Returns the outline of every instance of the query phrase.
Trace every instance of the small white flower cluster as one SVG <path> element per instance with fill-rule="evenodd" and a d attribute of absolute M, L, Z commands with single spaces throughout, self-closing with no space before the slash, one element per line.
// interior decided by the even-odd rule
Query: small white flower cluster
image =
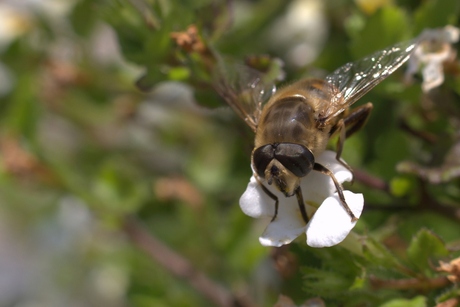
<path fill-rule="evenodd" d="M 456 58 L 456 50 L 452 49 L 452 44 L 459 41 L 460 33 L 460 29 L 450 25 L 443 28 L 437 29 L 426 29 L 418 38 L 419 44 L 410 58 L 408 64 L 408 68 L 405 75 L 406 82 L 411 83 L 413 75 L 418 71 L 420 66 L 422 66 L 422 74 L 423 78 L 422 89 L 424 92 L 428 92 L 442 84 L 444 80 L 443 63 L 451 61 Z"/>
<path fill-rule="evenodd" d="M 335 245 L 343 241 L 357 222 L 351 220 L 350 216 L 345 210 L 337 194 L 335 185 L 330 177 L 319 172 L 313 171 L 301 179 L 301 187 L 307 213 L 310 219 L 307 225 L 302 217 L 296 197 L 286 197 L 274 187 L 267 184 L 263 185 L 279 199 L 278 213 L 275 219 L 271 221 L 262 235 L 259 239 L 260 243 L 265 246 L 279 246 L 290 243 L 300 235 L 306 233 L 308 245 L 314 247 L 327 247 Z M 275 201 L 265 193 L 261 186 L 253 175 L 247 188 L 240 200 L 240 207 L 245 214 L 255 218 L 273 218 L 275 211 Z M 352 180 L 352 173 L 335 159 L 336 153 L 332 151 L 326 151 L 315 158 L 317 162 L 331 170 L 340 183 Z M 357 219 L 360 217 L 364 203 L 363 194 L 356 194 L 350 191 L 344 191 L 345 200 Z"/>

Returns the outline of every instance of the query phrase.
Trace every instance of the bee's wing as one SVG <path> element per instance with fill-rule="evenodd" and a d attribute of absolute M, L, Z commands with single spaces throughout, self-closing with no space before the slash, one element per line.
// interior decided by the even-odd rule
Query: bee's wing
<path fill-rule="evenodd" d="M 213 80 L 214 86 L 216 90 L 242 119 L 255 131 L 264 105 L 275 92 L 276 88 L 274 82 L 266 80 L 266 76 L 262 73 L 245 65 L 226 59 L 225 61 L 220 58 L 216 65 L 216 69 L 214 73 Z"/>
<path fill-rule="evenodd" d="M 345 64 L 326 77 L 325 80 L 331 85 L 330 89 L 331 93 L 332 101 L 319 107 L 321 119 L 325 121 L 339 114 L 362 97 L 374 87 L 381 82 L 408 60 L 411 54 L 417 45 L 417 41 L 413 40 L 404 43 L 400 43 L 380 51 L 378 51 L 366 57 L 355 62 Z"/>

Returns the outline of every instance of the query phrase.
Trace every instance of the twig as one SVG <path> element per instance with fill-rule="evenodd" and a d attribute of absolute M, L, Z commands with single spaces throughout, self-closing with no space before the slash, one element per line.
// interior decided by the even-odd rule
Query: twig
<path fill-rule="evenodd" d="M 123 228 L 125 232 L 136 246 L 144 251 L 154 260 L 176 276 L 187 281 L 192 287 L 216 305 L 224 307 L 254 307 L 257 306 L 247 298 L 238 297 L 233 294 L 222 286 L 213 281 L 202 272 L 193 267 L 189 261 L 166 246 L 151 234 L 136 220 L 132 218 L 127 218 L 124 222 Z"/>
<path fill-rule="evenodd" d="M 445 287 L 451 283 L 446 276 L 437 277 L 429 279 L 419 279 L 415 278 L 405 279 L 393 279 L 389 280 L 381 279 L 370 275 L 370 281 L 371 285 L 374 289 L 378 289 L 382 288 L 398 290 L 430 290 Z"/>
<path fill-rule="evenodd" d="M 388 205 L 383 206 L 367 204 L 366 205 L 367 210 L 371 208 L 381 210 L 397 210 L 401 211 L 410 210 L 422 210 L 436 212 L 444 216 L 457 221 L 460 219 L 460 209 L 440 203 L 434 200 L 428 192 L 427 186 L 427 182 L 422 179 L 419 179 L 420 185 L 420 198 L 421 200 L 418 206 L 413 206 L 407 207 L 399 205 L 390 206 Z M 354 170 L 353 172 L 355 180 L 369 187 L 383 191 L 391 195 L 388 183 L 381 179 L 365 172 L 361 170 Z"/>
<path fill-rule="evenodd" d="M 437 136 L 431 133 L 425 131 L 417 130 L 413 128 L 410 126 L 405 118 L 401 118 L 399 122 L 399 127 L 404 131 L 410 134 L 411 135 L 416 137 L 426 142 L 431 144 L 435 144 L 438 140 Z"/>
<path fill-rule="evenodd" d="M 389 187 L 387 183 L 383 180 L 377 177 L 371 175 L 363 171 L 359 170 L 353 170 L 354 180 L 360 182 L 365 185 L 370 187 L 373 188 L 387 192 L 389 192 Z"/>
<path fill-rule="evenodd" d="M 421 179 L 420 180 L 420 194 L 422 201 L 420 205 L 422 210 L 431 211 L 437 212 L 448 218 L 458 221 L 460 218 L 460 210 L 457 208 L 439 203 L 432 198 L 428 191 L 427 182 Z"/>

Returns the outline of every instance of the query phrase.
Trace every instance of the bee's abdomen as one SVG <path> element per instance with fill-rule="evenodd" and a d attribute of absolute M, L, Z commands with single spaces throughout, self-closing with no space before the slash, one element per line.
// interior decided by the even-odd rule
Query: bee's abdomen
<path fill-rule="evenodd" d="M 301 96 L 293 96 L 277 101 L 270 106 L 262 116 L 258 130 L 259 138 L 263 139 L 266 143 L 276 143 L 287 142 L 303 144 L 306 140 L 309 133 L 314 126 L 313 111 L 310 106 L 310 105 L 305 102 L 305 98 Z"/>

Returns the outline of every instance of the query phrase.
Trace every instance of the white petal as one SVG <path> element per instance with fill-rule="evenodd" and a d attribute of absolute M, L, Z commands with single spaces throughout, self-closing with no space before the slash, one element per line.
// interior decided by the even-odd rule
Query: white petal
<path fill-rule="evenodd" d="M 305 201 L 312 202 L 316 203 L 318 205 L 322 203 L 325 199 L 336 191 L 336 189 L 332 181 L 329 176 L 323 174 L 315 171 L 313 171 L 302 179 L 300 184 L 303 196 Z"/>
<path fill-rule="evenodd" d="M 312 233 L 312 240 L 308 240 L 309 245 L 315 246 L 315 240 L 320 240 L 319 246 L 329 246 L 334 245 L 342 241 L 353 227 L 355 223 L 351 225 L 342 225 L 338 223 L 339 227 L 345 234 L 332 233 L 332 240 L 327 237 L 327 232 L 323 232 L 326 236 L 321 237 L 316 235 L 314 227 L 310 227 L 310 222 L 322 223 L 324 219 L 324 215 L 328 218 L 330 211 L 344 211 L 346 218 L 346 222 L 341 221 L 342 224 L 351 224 L 351 219 L 343 208 L 337 196 L 331 196 L 336 192 L 336 188 L 330 177 L 319 172 L 313 171 L 301 180 L 301 185 L 302 193 L 306 202 L 305 206 L 309 216 L 314 215 L 307 227 L 300 211 L 296 196 L 286 197 L 272 186 L 265 185 L 266 188 L 277 197 L 279 201 L 278 212 L 275 220 L 271 221 L 262 235 L 259 240 L 262 245 L 269 246 L 279 246 L 290 243 L 300 235 L 305 232 L 308 234 Z M 268 196 L 257 181 L 253 175 L 246 190 L 240 199 L 240 206 L 243 212 L 248 215 L 255 218 L 264 217 L 273 218 L 275 211 L 275 200 Z M 336 160 L 336 153 L 331 151 L 326 151 L 317 157 L 316 162 L 320 163 L 333 172 L 340 183 L 351 180 L 353 175 L 345 166 Z M 363 203 L 363 196 L 359 194 L 361 207 L 357 210 L 351 205 L 357 217 L 361 214 Z M 349 198 L 347 202 L 354 203 L 356 200 L 353 193 L 346 191 L 345 196 Z M 317 213 L 313 214 L 315 209 L 307 204 L 312 202 L 319 204 L 323 203 Z M 332 226 L 336 226 L 335 220 L 331 218 Z M 316 227 L 321 234 L 322 232 L 320 227 Z M 328 243 L 321 242 L 325 240 L 330 242 Z"/>
<path fill-rule="evenodd" d="M 297 238 L 297 237 L 305 232 L 305 223 L 306 222 L 288 225 L 285 220 L 282 222 L 271 222 L 267 228 L 259 239 L 259 242 L 264 246 L 268 246 L 279 247 L 290 243 Z"/>
<path fill-rule="evenodd" d="M 296 197 L 280 197 L 279 201 L 280 201 L 276 219 L 269 224 L 259 240 L 262 245 L 267 246 L 274 246 L 278 247 L 291 242 L 300 235 L 305 232 L 306 224 L 301 215 Z"/>
<path fill-rule="evenodd" d="M 444 77 L 442 63 L 433 62 L 429 62 L 422 70 L 423 78 L 422 88 L 424 92 L 427 92 L 436 87 L 437 87 L 443 83 L 444 79 Z"/>
<path fill-rule="evenodd" d="M 321 173 L 316 171 L 311 171 L 308 175 L 301 180 L 301 187 L 304 198 L 308 201 L 313 202 L 319 205 L 328 197 L 336 191 L 336 188 L 330 176 Z M 339 183 L 352 180 L 352 173 L 343 165 L 336 160 L 336 153 L 332 151 L 325 151 L 315 161 L 326 167 L 333 172 Z"/>
<path fill-rule="evenodd" d="M 460 29 L 450 25 L 447 26 L 443 28 L 445 34 L 444 35 L 446 41 L 451 43 L 455 43 L 459 41 L 460 35 Z"/>
<path fill-rule="evenodd" d="M 325 150 L 320 156 L 316 158 L 316 162 L 317 162 L 324 166 L 334 173 L 335 176 L 337 180 L 341 183 L 345 182 L 346 181 L 351 181 L 353 177 L 352 173 L 341 163 L 336 159 L 336 152 L 328 150 Z M 343 160 L 342 161 L 345 163 Z"/>
<path fill-rule="evenodd" d="M 327 198 L 318 209 L 308 224 L 306 229 L 307 239 L 307 245 L 314 247 L 327 247 L 335 245 L 344 240 L 356 223 L 356 221 L 352 222 L 351 218 L 342 205 L 336 192 L 334 195 Z M 358 219 L 360 217 L 364 203 L 364 199 L 362 194 L 356 194 L 349 191 L 344 191 L 344 195 L 347 203 L 351 210 Z"/>
<path fill-rule="evenodd" d="M 268 196 L 257 181 L 254 176 L 252 176 L 246 190 L 241 197 L 239 202 L 241 210 L 247 215 L 255 218 L 266 217 L 273 217 L 275 210 L 275 201 Z"/>

